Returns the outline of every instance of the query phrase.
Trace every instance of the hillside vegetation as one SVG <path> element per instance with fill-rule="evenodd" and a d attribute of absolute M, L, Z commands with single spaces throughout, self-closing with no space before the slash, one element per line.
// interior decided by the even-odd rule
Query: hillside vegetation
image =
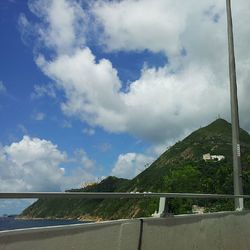
<path fill-rule="evenodd" d="M 183 140 L 176 143 L 165 152 L 154 162 L 147 169 L 131 180 L 122 179 L 114 177 L 109 177 L 99 183 L 80 189 L 73 189 L 68 192 L 185 192 L 204 193 L 233 194 L 233 178 L 232 155 L 231 132 L 231 124 L 222 119 L 218 119 L 206 127 L 198 129 Z M 101 219 L 111 219 L 149 216 L 157 210 L 159 199 L 114 199 L 100 200 L 62 199 L 40 199 L 22 212 L 22 216 L 33 217 L 54 217 L 61 218 L 68 217 L 72 218 Z M 234 209 L 233 200 L 206 200 L 184 199 L 170 199 L 169 202 L 171 211 L 176 214 L 185 213 L 190 213 L 193 204 L 205 207 L 206 211 L 211 211 L 230 210 Z M 241 129 L 240 134 L 243 174 L 244 194 L 250 194 L 250 135 L 245 131 Z M 206 153 L 224 155 L 227 159 L 220 161 L 204 161 L 201 156 Z M 246 206 L 249 207 L 249 202 L 246 202 Z"/>

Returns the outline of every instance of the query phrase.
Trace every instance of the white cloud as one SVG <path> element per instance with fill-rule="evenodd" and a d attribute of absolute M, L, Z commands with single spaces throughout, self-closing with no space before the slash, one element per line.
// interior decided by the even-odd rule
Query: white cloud
<path fill-rule="evenodd" d="M 31 97 L 31 99 L 36 99 L 46 96 L 48 96 L 52 98 L 56 98 L 56 90 L 54 89 L 54 85 L 52 84 L 48 84 L 46 85 L 34 85 L 34 92 L 32 92 Z"/>
<path fill-rule="evenodd" d="M 80 6 L 76 1 L 71 1 L 63 0 L 59 1 L 43 0 L 38 0 L 36 1 L 30 1 L 29 6 L 30 10 L 37 16 L 40 18 L 41 22 L 38 28 L 39 38 L 42 43 L 49 48 L 54 49 L 58 53 L 71 52 L 73 46 L 80 46 L 84 44 L 85 40 L 84 35 L 86 31 L 86 27 L 87 18 L 83 10 Z"/>
<path fill-rule="evenodd" d="M 19 29 L 21 34 L 21 38 L 24 44 L 28 45 L 30 41 L 33 37 L 36 32 L 36 30 L 32 24 L 31 24 L 23 13 L 21 13 L 18 20 Z"/>
<path fill-rule="evenodd" d="M 96 62 L 95 58 L 89 48 L 75 50 L 77 51 L 72 55 L 67 55 L 65 54 L 58 56 L 56 60 L 52 61 L 47 61 L 42 57 L 38 57 L 37 62 L 38 66 L 42 69 L 45 74 L 56 81 L 57 85 L 65 91 L 66 98 L 66 102 L 62 104 L 62 109 L 64 113 L 70 116 L 76 116 L 85 121 L 85 120 L 94 125 L 101 125 L 110 131 L 117 130 L 124 130 L 124 118 L 121 113 L 124 108 L 124 104 L 122 103 L 118 94 L 121 84 L 116 72 L 109 60 L 103 59 L 98 62 Z"/>
<path fill-rule="evenodd" d="M 178 54 L 182 47 L 179 35 L 184 31 L 187 21 L 187 15 L 190 9 L 185 7 L 191 3 L 185 3 L 185 1 L 172 1 L 160 0 L 156 1 L 146 0 L 140 1 L 129 0 L 125 1 L 97 1 L 92 10 L 98 21 L 98 25 L 103 26 L 104 32 L 100 38 L 105 47 L 109 50 L 143 50 L 146 48 L 154 52 L 165 51 L 171 54 Z"/>
<path fill-rule="evenodd" d="M 46 114 L 42 112 L 38 112 L 34 114 L 32 115 L 34 116 L 32 116 L 34 120 L 39 121 L 41 121 L 45 119 L 46 115 Z"/>
<path fill-rule="evenodd" d="M 0 187 L 1 191 L 39 191 L 60 190 L 61 181 L 63 174 L 58 166 L 66 160 L 66 155 L 58 150 L 56 145 L 53 145 L 50 141 L 42 140 L 38 138 L 31 138 L 28 136 L 24 136 L 20 142 L 15 142 L 8 146 L 5 146 L 0 149 L 0 161 L 1 177 Z"/>
<path fill-rule="evenodd" d="M 84 168 L 82 169 L 86 169 L 89 170 L 94 168 L 95 166 L 95 162 L 89 158 L 86 152 L 82 149 L 77 149 L 76 151 L 75 149 L 74 156 L 74 161 L 76 161 Z"/>
<path fill-rule="evenodd" d="M 64 10 L 69 3 L 65 1 L 58 5 L 53 1 L 49 1 L 50 5 L 43 4 L 39 1 L 32 4 L 32 11 L 42 18 L 42 24 L 36 24 L 47 36 L 40 36 L 47 48 L 54 49 L 55 55 L 48 61 L 41 53 L 36 59 L 37 64 L 48 77 L 55 81 L 56 85 L 65 92 L 65 101 L 61 105 L 63 111 L 66 115 L 76 117 L 92 126 L 99 126 L 110 132 L 127 132 L 141 138 L 160 144 L 172 141 L 185 135 L 192 130 L 211 121 L 219 114 L 224 118 L 229 118 L 229 93 L 228 80 L 225 2 L 212 0 L 184 2 L 180 0 L 175 1 L 165 0 L 152 1 L 146 0 L 125 0 L 123 1 L 97 1 L 91 8 L 92 17 L 96 22 L 99 38 L 103 46 L 110 51 L 149 50 L 153 52 L 163 51 L 168 59 L 168 64 L 161 68 L 146 68 L 142 69 L 140 78 L 136 81 L 132 82 L 126 92 L 121 91 L 122 84 L 115 69 L 110 61 L 105 59 L 97 60 L 92 52 L 86 45 L 87 37 L 86 28 L 87 13 L 78 4 L 72 3 L 68 12 Z M 239 4 L 233 4 L 236 49 L 241 121 L 245 128 L 250 128 L 250 124 L 248 112 L 250 105 L 248 101 L 249 85 L 250 52 L 248 48 L 250 40 L 249 16 L 247 11 L 250 4 L 248 0 L 239 0 Z M 64 17 L 67 37 L 61 35 L 63 28 L 56 24 Z M 63 40 L 67 49 L 56 39 L 55 34 Z M 76 29 L 79 25 L 79 19 L 82 20 L 82 32 Z M 54 9 L 62 13 L 57 18 Z M 85 42 L 80 43 L 80 36 Z"/>
<path fill-rule="evenodd" d="M 127 113 L 128 126 L 127 129 L 132 133 L 148 140 L 161 142 L 165 138 L 177 138 L 181 135 L 186 133 L 185 128 L 192 128 L 200 123 L 205 123 L 213 118 L 215 111 L 223 113 L 227 103 L 227 94 L 226 89 L 222 86 L 216 86 L 214 83 L 214 74 L 206 68 L 202 67 L 191 66 L 177 74 L 172 74 L 168 72 L 167 68 L 163 68 L 159 70 L 152 69 L 148 69 L 143 72 L 141 77 L 138 81 L 134 82 L 130 85 L 130 89 L 128 93 L 124 95 L 124 101 L 131 112 Z"/>
<path fill-rule="evenodd" d="M 131 179 L 137 175 L 141 172 L 152 163 L 154 159 L 153 157 L 142 154 L 134 153 L 126 153 L 128 154 L 123 154 L 119 155 L 117 161 L 114 166 L 112 170 L 111 175 L 114 175 L 118 177 L 127 178 Z"/>
<path fill-rule="evenodd" d="M 17 127 L 18 130 L 22 132 L 22 134 L 28 134 L 28 129 L 22 124 L 18 124 Z"/>
<path fill-rule="evenodd" d="M 6 88 L 2 81 L 0 81 L 0 95 L 2 93 L 6 93 Z"/>
<path fill-rule="evenodd" d="M 190 118 L 194 120 L 198 118 L 196 124 L 209 122 L 216 112 L 229 117 L 229 97 L 227 58 L 226 18 L 225 11 L 225 1 L 216 1 L 212 0 L 204 1 L 190 1 L 186 2 L 181 0 L 174 1 L 162 0 L 155 1 L 143 0 L 138 1 L 130 0 L 125 1 L 98 1 L 94 6 L 93 11 L 99 21 L 99 25 L 103 26 L 104 32 L 100 37 L 104 46 L 111 50 L 142 50 L 147 49 L 154 52 L 163 51 L 165 52 L 172 67 L 177 68 L 181 67 L 189 76 L 187 80 L 190 84 L 185 84 L 186 88 L 183 86 L 186 79 L 181 79 L 177 76 L 184 73 L 178 70 L 173 76 L 176 80 L 180 92 L 184 92 L 188 89 L 194 87 L 193 93 L 196 97 L 203 93 L 193 86 L 196 84 L 196 74 L 209 78 L 199 83 L 200 87 L 203 86 L 207 93 L 212 97 L 210 101 L 205 98 L 204 101 L 198 102 L 190 97 L 189 100 L 182 99 L 182 94 L 178 95 L 173 102 L 177 107 L 190 103 L 197 107 L 201 104 L 207 103 L 207 107 L 200 108 L 198 112 L 197 111 L 189 113 Z M 249 1 L 241 0 L 236 4 L 232 3 L 238 75 L 239 94 L 242 125 L 246 128 L 250 128 L 250 122 L 248 118 L 247 111 L 250 107 L 245 94 L 248 93 L 248 85 L 246 79 L 250 79 L 248 72 L 250 66 L 249 59 L 250 53 L 248 46 L 250 39 L 250 28 L 246 25 L 250 20 L 247 10 L 250 6 Z M 191 125 L 189 119 L 184 118 L 181 126 L 178 119 L 172 119 L 172 122 L 182 129 L 176 132 L 185 134 L 183 127 L 190 129 L 194 128 L 195 124 Z M 150 95 L 149 88 L 143 90 L 146 103 L 148 95 Z M 157 106 L 160 114 L 168 116 L 169 112 L 164 113 L 164 111 L 161 107 Z M 185 48 L 186 56 L 182 57 L 179 56 L 181 48 Z M 174 129 L 170 122 L 164 122 L 166 128 Z M 151 84 L 152 88 L 162 89 L 162 84 L 156 85 Z M 219 99 L 214 97 L 213 93 L 220 94 Z M 212 105 L 214 102 L 220 105 L 219 109 L 216 109 L 216 105 Z M 204 112 L 208 113 L 208 117 L 204 120 Z M 141 85 L 140 91 L 142 94 L 143 85 Z M 150 15 L 142 15 L 142 13 L 150 13 Z M 168 110 L 175 111 L 170 106 Z M 166 78 L 166 85 L 169 80 Z M 169 99 L 167 94 L 165 99 Z M 151 109 L 147 109 L 151 114 Z M 126 16 L 124 13 L 130 13 Z M 158 95 L 155 96 L 158 101 Z M 215 78 L 211 81 L 211 77 Z M 160 127 L 155 126 L 155 129 Z"/>
<path fill-rule="evenodd" d="M 109 61 L 106 60 L 96 63 L 92 54 L 90 49 L 78 50 L 74 56 L 67 56 L 63 55 L 53 62 L 47 62 L 38 60 L 38 65 L 43 69 L 44 73 L 56 81 L 64 89 L 67 101 L 61 105 L 65 114 L 78 117 L 92 125 L 97 125 L 102 127 L 108 131 L 117 132 L 128 132 L 141 138 L 156 142 L 162 142 L 167 138 L 176 138 L 185 133 L 184 124 L 188 128 L 194 128 L 197 124 L 201 125 L 213 119 L 218 112 L 224 116 L 228 101 L 228 90 L 224 84 L 216 85 L 216 75 L 212 70 L 202 65 L 191 65 L 176 74 L 171 73 L 171 68 L 167 67 L 160 68 L 159 70 L 147 68 L 142 71 L 140 79 L 131 83 L 128 92 L 124 93 L 118 91 L 121 85 L 116 72 Z"/>
<path fill-rule="evenodd" d="M 24 136 L 22 140 L 0 148 L 0 191 L 4 192 L 33 191 L 62 191 L 68 188 L 79 187 L 82 182 L 96 179 L 94 175 L 89 170 L 94 164 L 88 157 L 84 151 L 79 152 L 79 158 L 75 159 L 76 167 L 72 169 L 63 167 L 63 164 L 70 162 L 65 152 L 61 152 L 56 145 L 49 141 L 36 138 L 32 138 L 28 136 Z"/>

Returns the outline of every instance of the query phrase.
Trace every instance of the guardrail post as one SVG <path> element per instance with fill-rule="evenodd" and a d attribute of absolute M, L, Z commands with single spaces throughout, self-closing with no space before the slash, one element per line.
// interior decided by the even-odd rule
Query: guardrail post
<path fill-rule="evenodd" d="M 169 209 L 166 197 L 160 197 L 159 205 L 158 216 L 161 217 L 166 217 L 169 213 Z"/>

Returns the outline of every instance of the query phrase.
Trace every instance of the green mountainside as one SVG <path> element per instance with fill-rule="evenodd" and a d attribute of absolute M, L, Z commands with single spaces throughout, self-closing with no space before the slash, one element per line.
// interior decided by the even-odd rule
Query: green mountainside
<path fill-rule="evenodd" d="M 218 119 L 206 127 L 198 129 L 183 140 L 178 142 L 166 151 L 149 167 L 133 179 L 129 180 L 112 177 L 108 177 L 99 183 L 88 186 L 82 189 L 73 189 L 68 192 L 183 192 L 206 193 L 214 193 L 233 194 L 233 188 L 232 145 L 231 142 L 231 124 L 222 119 Z M 22 212 L 21 216 L 34 217 L 45 217 L 95 219 L 113 219 L 149 216 L 157 210 L 159 199 L 146 198 L 148 199 L 112 199 L 100 200 L 62 199 L 40 199 Z M 234 208 L 233 200 L 206 200 L 184 199 L 169 199 L 170 208 L 174 214 L 185 213 L 190 213 L 193 204 L 205 207 L 206 211 L 230 210 Z M 245 131 L 241 129 L 240 134 L 243 174 L 244 194 L 250 194 L 250 135 Z M 202 156 L 207 153 L 215 155 L 224 155 L 225 159 L 221 161 L 203 161 Z M 246 206 L 250 206 L 247 202 Z"/>

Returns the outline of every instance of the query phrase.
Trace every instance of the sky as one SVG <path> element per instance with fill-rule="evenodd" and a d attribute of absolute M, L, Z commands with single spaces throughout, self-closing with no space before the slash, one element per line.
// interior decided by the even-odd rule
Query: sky
<path fill-rule="evenodd" d="M 96 0 L 29 0 L 2 0 L 0 4 L 0 186 L 0 192 L 61 191 L 82 186 L 89 182 L 98 181 L 110 175 L 126 178 L 132 178 L 142 171 L 170 146 L 194 130 L 206 125 L 219 117 L 230 120 L 228 65 L 225 0 L 174 0 L 122 0 L 118 1 Z M 234 29 L 240 120 L 240 126 L 250 132 L 249 110 L 250 74 L 250 17 L 248 12 L 250 5 L 249 0 L 237 0 L 232 2 Z M 0 201 L 0 213 L 13 213 L 22 209 L 29 203 L 10 201 Z"/>

